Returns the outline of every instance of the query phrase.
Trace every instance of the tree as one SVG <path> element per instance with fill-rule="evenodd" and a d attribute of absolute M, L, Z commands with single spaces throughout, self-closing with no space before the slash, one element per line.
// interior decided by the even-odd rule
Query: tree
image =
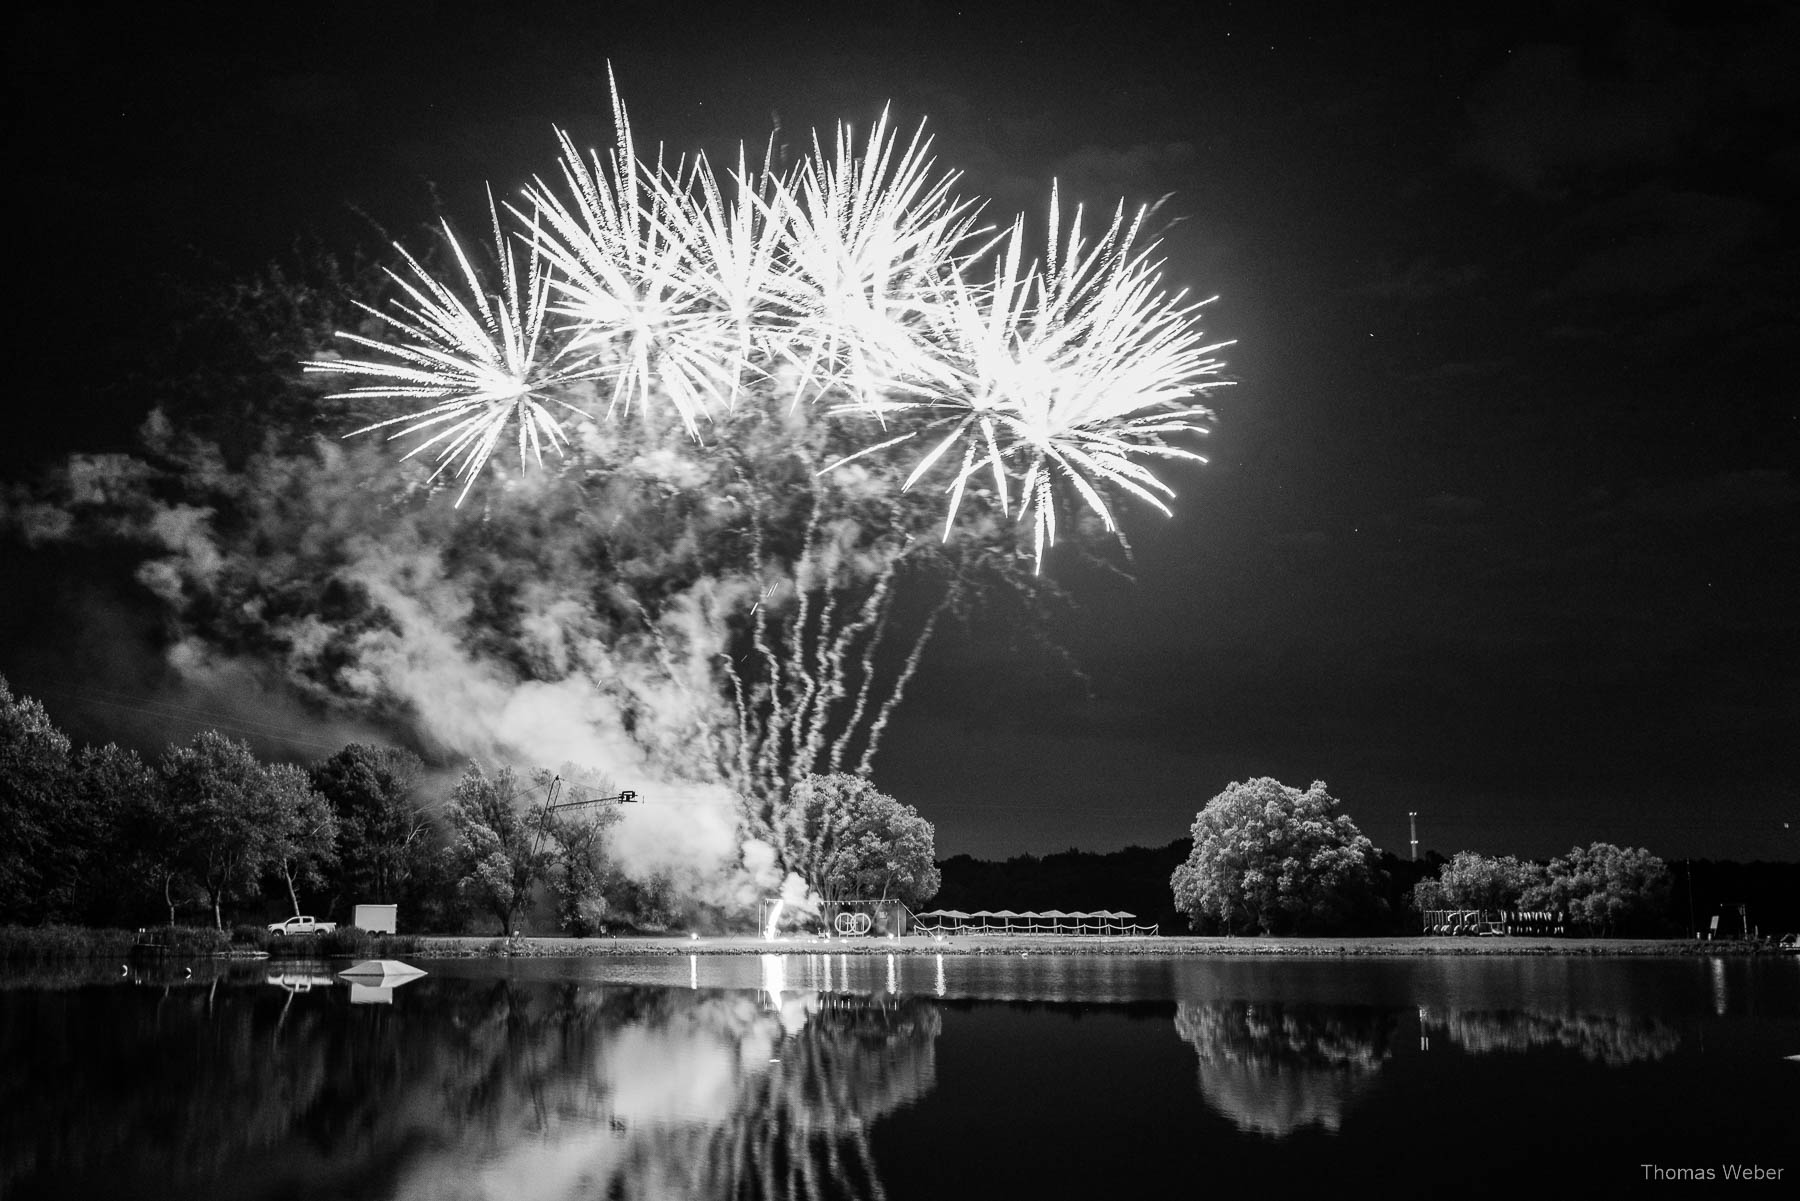
<path fill-rule="evenodd" d="M 70 816 L 70 842 L 79 849 L 66 912 L 97 925 L 136 925 L 138 909 L 167 883 L 156 872 L 158 847 L 153 832 L 155 816 L 164 803 L 159 776 L 135 751 L 110 744 L 84 748 L 76 755 Z"/>
<path fill-rule="evenodd" d="M 418 756 L 407 750 L 351 743 L 333 755 L 313 765 L 309 774 L 311 786 L 326 797 L 337 820 L 339 877 L 346 891 L 359 901 L 398 903 L 409 881 L 425 869 L 424 861 L 430 847 L 431 820 L 426 809 L 415 797 L 424 766 Z"/>
<path fill-rule="evenodd" d="M 277 764 L 265 768 L 272 822 L 268 857 L 284 880 L 295 916 L 303 914 L 298 892 L 301 882 L 316 887 L 324 883 L 326 868 L 335 861 L 338 825 L 328 800 L 311 786 L 308 771 L 292 764 Z"/>
<path fill-rule="evenodd" d="M 1491 857 L 1467 850 L 1458 852 L 1442 868 L 1436 883 L 1434 908 L 1514 910 L 1521 908 L 1521 898 L 1543 878 L 1543 869 L 1538 865 L 1509 856 Z M 1421 882 L 1420 888 L 1431 882 Z M 1420 909 L 1428 908 L 1421 902 Z"/>
<path fill-rule="evenodd" d="M 263 873 L 275 866 L 285 845 L 281 836 L 287 826 L 285 776 L 271 776 L 245 743 L 229 739 L 214 730 L 200 732 L 187 746 L 169 748 L 159 763 L 166 801 L 164 829 L 177 850 L 166 879 L 172 882 L 176 865 L 184 866 L 206 893 L 218 929 L 223 929 L 223 904 L 238 895 L 254 892 Z"/>
<path fill-rule="evenodd" d="M 444 811 L 452 839 L 448 851 L 461 893 L 473 904 L 497 916 L 504 934 L 513 932 L 515 916 L 528 904 L 532 886 L 545 879 L 552 855 L 536 847 L 537 833 L 522 804 L 514 770 L 508 765 L 490 777 L 477 762 L 470 762 L 454 789 Z"/>
<path fill-rule="evenodd" d="M 48 911 L 50 887 L 57 878 L 51 860 L 63 857 L 56 838 L 57 810 L 65 803 L 71 769 L 69 740 L 51 721 L 43 706 L 31 697 L 15 697 L 4 678 L 0 676 L 0 913 L 13 921 L 39 919 Z"/>
<path fill-rule="evenodd" d="M 608 830 L 623 817 L 615 804 L 599 803 L 559 814 L 548 815 L 543 828 L 553 852 L 549 883 L 557 904 L 557 916 L 562 929 L 577 937 L 587 937 L 603 931 L 610 911 L 609 892 L 618 892 L 621 881 L 608 853 Z M 560 797 L 565 803 L 615 796 L 619 792 L 612 781 L 593 772 L 565 762 L 556 774 L 565 782 Z M 533 779 L 548 792 L 553 774 L 540 770 Z"/>
<path fill-rule="evenodd" d="M 1521 903 L 1526 908 L 1564 911 L 1602 935 L 1658 931 L 1664 923 L 1672 876 L 1663 860 L 1642 848 L 1624 848 L 1598 841 L 1586 848 L 1577 847 L 1551 861 L 1544 876 L 1525 892 Z"/>
<path fill-rule="evenodd" d="M 909 904 L 920 904 L 937 893 L 941 878 L 935 862 L 934 829 L 916 810 L 877 790 L 866 777 L 836 773 L 806 777 L 789 795 L 766 833 L 776 849 L 782 869 L 798 874 L 823 901 L 830 902 L 851 898 L 897 898 Z"/>
<path fill-rule="evenodd" d="M 1193 849 L 1188 859 L 1170 877 L 1177 907 L 1196 929 L 1210 924 L 1229 932 L 1253 930 L 1278 934 L 1332 931 L 1369 916 L 1375 905 L 1375 854 L 1371 844 L 1318 781 L 1304 792 L 1267 777 L 1232 784 L 1200 810 L 1192 827 Z"/>

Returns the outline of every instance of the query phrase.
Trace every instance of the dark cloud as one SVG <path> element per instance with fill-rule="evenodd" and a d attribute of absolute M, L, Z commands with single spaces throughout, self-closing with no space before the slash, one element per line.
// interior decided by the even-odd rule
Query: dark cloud
<path fill-rule="evenodd" d="M 1597 76 L 1584 67 L 1578 48 L 1566 45 L 1530 45 L 1510 52 L 1505 62 L 1477 84 L 1470 104 L 1471 132 L 1461 151 L 1463 159 L 1522 191 L 1548 193 L 1560 190 L 1570 179 L 1622 164 L 1668 161 L 1695 128 L 1697 98 L 1691 85 L 1656 78 L 1650 72 L 1626 68 L 1622 73 Z"/>
<path fill-rule="evenodd" d="M 1547 197 L 1594 185 L 1609 172 L 1628 169 L 1680 175 L 1733 173 L 1791 152 L 1795 139 L 1793 120 L 1800 100 L 1791 48 L 1800 37 L 1800 18 L 1789 4 L 1747 4 L 1705 7 L 1639 6 L 1614 11 L 1603 6 L 1569 12 L 1552 37 L 1516 43 L 1472 85 L 1468 106 L 1469 124 L 1457 150 L 1460 160 L 1517 189 Z"/>
<path fill-rule="evenodd" d="M 1569 236 L 1581 245 L 1580 256 L 1558 285 L 1561 291 L 1578 295 L 1660 297 L 1690 288 L 1700 281 L 1713 279 L 1739 261 L 1753 242 L 1773 231 L 1771 216 L 1760 202 L 1746 198 L 1677 191 L 1651 183 L 1588 208 L 1568 229 Z"/>
<path fill-rule="evenodd" d="M 1475 286 L 1487 274 L 1484 266 L 1471 262 L 1448 264 L 1426 254 L 1402 263 L 1380 258 L 1373 266 L 1370 279 L 1361 289 L 1362 293 L 1379 299 L 1412 303 L 1425 302 Z"/>

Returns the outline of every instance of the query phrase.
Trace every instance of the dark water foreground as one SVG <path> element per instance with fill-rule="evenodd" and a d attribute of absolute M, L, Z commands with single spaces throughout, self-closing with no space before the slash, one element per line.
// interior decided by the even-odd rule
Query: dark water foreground
<path fill-rule="evenodd" d="M 1715 1185 L 1786 1195 L 1799 1174 L 1800 961 L 1773 959 L 1198 959 L 792 955 L 420 961 L 432 974 L 394 987 L 348 984 L 334 974 L 348 962 L 61 971 L 0 979 L 0 1198 L 644 1198 L 1306 1196 L 1369 1192 L 1378 1197 L 1612 1196 L 1683 1186 L 1666 1172 L 1711 1171 Z M 1781 1176 L 1730 1183 L 1738 1166 Z"/>

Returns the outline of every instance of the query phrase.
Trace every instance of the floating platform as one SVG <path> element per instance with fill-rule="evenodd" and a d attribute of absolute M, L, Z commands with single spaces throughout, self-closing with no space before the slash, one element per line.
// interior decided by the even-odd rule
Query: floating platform
<path fill-rule="evenodd" d="M 400 961 L 382 959 L 364 961 L 337 974 L 349 984 L 350 1000 L 353 1005 L 374 1004 L 392 1004 L 394 989 L 427 975 L 425 971 Z"/>
<path fill-rule="evenodd" d="M 389 985 L 407 982 L 427 974 L 424 970 L 397 960 L 378 959 L 363 961 L 337 974 L 354 982 Z"/>

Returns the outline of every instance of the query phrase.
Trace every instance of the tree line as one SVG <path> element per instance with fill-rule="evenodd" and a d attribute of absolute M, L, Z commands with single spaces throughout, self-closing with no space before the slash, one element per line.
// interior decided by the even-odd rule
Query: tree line
<path fill-rule="evenodd" d="M 224 930 L 229 915 L 244 906 L 342 915 L 356 902 L 399 904 L 413 928 L 456 929 L 481 913 L 499 916 L 504 929 L 539 885 L 552 894 L 559 921 L 655 923 L 671 916 L 665 889 L 627 879 L 606 861 L 604 832 L 609 819 L 534 821 L 512 768 L 493 773 L 472 762 L 439 806 L 425 794 L 426 764 L 407 750 L 353 743 L 309 766 L 261 762 L 248 745 L 208 729 L 150 759 L 113 744 L 76 750 L 35 699 L 15 696 L 0 678 L 0 920 L 130 927 L 153 914 L 171 924 L 199 919 Z"/>
<path fill-rule="evenodd" d="M 1598 935 L 1662 935 L 1682 927 L 1670 921 L 1673 878 L 1667 863 L 1647 850 L 1596 842 L 1541 863 L 1465 850 L 1446 861 L 1408 866 L 1405 874 L 1418 876 L 1408 888 L 1396 887 L 1401 861 L 1377 851 L 1321 781 L 1303 791 L 1267 777 L 1231 784 L 1196 814 L 1189 857 L 1169 877 L 1176 905 L 1197 932 L 1235 934 L 1327 934 L 1416 928 L 1420 913 L 1454 909 L 1551 911 L 1567 915 L 1570 927 Z"/>
<path fill-rule="evenodd" d="M 755 918 L 710 906 L 667 870 L 631 873 L 616 858 L 609 835 L 621 812 L 602 800 L 616 792 L 609 781 L 567 763 L 556 772 L 468 764 L 444 797 L 431 796 L 425 763 L 408 750 L 354 743 L 308 766 L 261 762 L 247 744 L 207 730 L 149 760 L 116 745 L 75 749 L 36 699 L 15 696 L 0 677 L 0 921 L 132 927 L 154 914 L 172 924 L 201 917 L 220 930 L 235 907 L 340 915 L 357 902 L 400 904 L 412 929 L 454 930 L 492 921 L 508 933 L 541 902 L 557 930 L 575 936 L 700 924 L 726 928 Z M 858 775 L 832 774 L 804 779 L 766 830 L 776 864 L 797 876 L 817 901 L 871 896 L 922 904 L 939 888 L 932 824 Z M 565 816 L 547 804 L 558 780 L 563 800 L 596 800 Z"/>
<path fill-rule="evenodd" d="M 610 835 L 621 813 L 602 803 L 565 817 L 545 805 L 559 775 L 571 800 L 611 795 L 611 783 L 567 764 L 557 773 L 468 764 L 444 796 L 432 796 L 425 763 L 407 750 L 353 743 L 308 766 L 261 762 L 246 744 L 207 730 L 149 760 L 116 745 L 75 749 L 35 699 L 15 696 L 0 676 L 0 921 L 122 927 L 201 920 L 224 930 L 229 914 L 274 908 L 343 916 L 355 902 L 400 904 L 410 929 L 516 928 L 534 909 L 559 931 L 576 936 L 685 927 L 748 928 L 754 915 L 721 910 L 669 873 L 633 874 L 616 860 Z M 1739 904 L 1765 929 L 1787 929 L 1800 917 L 1770 899 L 1793 895 L 1795 865 L 1684 863 L 1678 872 L 1649 851 L 1597 842 L 1541 863 L 1467 850 L 1410 861 L 1375 849 L 1321 781 L 1303 791 L 1264 777 L 1232 784 L 1200 809 L 1187 839 L 1103 854 L 1076 851 L 987 862 L 963 854 L 937 863 L 932 824 L 860 775 L 807 777 L 761 829 L 780 868 L 797 876 L 817 902 L 874 897 L 950 908 L 1127 909 L 1166 933 L 1321 934 L 1416 932 L 1421 913 L 1436 910 L 1548 910 L 1566 913 L 1573 926 L 1603 935 L 1654 935 L 1701 929 L 1722 912 L 1721 935 L 1741 934 Z"/>

